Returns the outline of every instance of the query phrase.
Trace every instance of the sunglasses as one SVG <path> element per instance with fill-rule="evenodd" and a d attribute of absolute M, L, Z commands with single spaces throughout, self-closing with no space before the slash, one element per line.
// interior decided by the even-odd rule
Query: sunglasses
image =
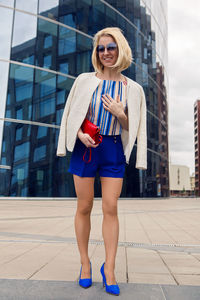
<path fill-rule="evenodd" d="M 107 50 L 108 51 L 113 51 L 117 49 L 117 44 L 115 43 L 110 43 L 106 45 L 106 48 L 104 45 L 98 45 L 96 49 L 99 54 L 99 52 L 102 53 L 105 51 L 105 47 Z"/>

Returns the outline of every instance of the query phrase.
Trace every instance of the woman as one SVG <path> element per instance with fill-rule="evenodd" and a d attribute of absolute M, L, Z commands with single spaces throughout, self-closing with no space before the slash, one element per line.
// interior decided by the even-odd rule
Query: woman
<path fill-rule="evenodd" d="M 88 244 L 90 232 L 90 216 L 93 204 L 94 190 L 94 182 L 96 171 L 99 171 L 102 191 L 102 201 L 103 219 L 102 230 L 105 247 L 105 262 L 100 269 L 107 292 L 119 296 L 120 290 L 115 278 L 114 272 L 119 232 L 119 225 L 117 211 L 117 202 L 121 192 L 126 162 L 128 162 L 137 137 L 136 169 L 147 169 L 146 147 L 146 106 L 144 93 L 142 87 L 137 83 L 121 74 L 121 72 L 129 67 L 132 61 L 132 53 L 127 41 L 119 28 L 110 28 L 99 31 L 94 37 L 92 60 L 95 72 L 81 74 L 76 79 L 69 94 L 63 114 L 58 143 L 57 156 L 66 156 L 66 147 L 72 154 L 69 170 L 73 175 L 76 193 L 78 198 L 75 219 L 75 230 L 81 261 L 81 268 L 79 280 L 80 286 L 86 288 L 92 285 L 92 266 L 88 254 Z M 103 138 L 101 144 L 97 145 L 90 136 L 82 131 L 81 126 L 85 118 L 97 125 Z M 88 164 L 82 159 L 86 148 L 91 148 L 91 160 Z"/>

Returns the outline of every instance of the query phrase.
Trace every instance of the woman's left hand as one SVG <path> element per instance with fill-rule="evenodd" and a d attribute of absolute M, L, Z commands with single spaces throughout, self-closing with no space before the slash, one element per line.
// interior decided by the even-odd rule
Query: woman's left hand
<path fill-rule="evenodd" d="M 121 96 L 117 95 L 116 100 L 111 97 L 110 95 L 106 94 L 104 95 L 102 95 L 103 107 L 112 114 L 118 118 L 124 111 L 123 105 L 121 101 L 120 102 L 120 97 Z"/>

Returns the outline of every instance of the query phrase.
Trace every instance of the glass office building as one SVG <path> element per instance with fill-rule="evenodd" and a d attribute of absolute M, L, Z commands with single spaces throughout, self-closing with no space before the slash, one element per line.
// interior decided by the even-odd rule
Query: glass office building
<path fill-rule="evenodd" d="M 74 80 L 80 73 L 94 71 L 91 63 L 92 39 L 97 31 L 105 27 L 120 27 L 128 40 L 133 53 L 134 61 L 131 67 L 122 73 L 143 86 L 146 95 L 147 107 L 148 153 L 148 170 L 139 170 L 135 168 L 137 144 L 134 146 L 129 165 L 127 165 L 122 193 L 122 197 L 152 197 L 169 195 L 168 168 L 168 113 L 167 90 L 168 85 L 167 62 L 167 0 L 161 0 L 63 0 L 0 0 L 0 106 L 0 196 L 33 197 L 75 197 L 72 175 L 67 172 L 70 158 L 70 153 L 65 157 L 56 157 L 56 150 L 60 123 L 66 99 Z M 100 196 L 100 182 L 97 176 L 95 183 L 95 196 Z"/>

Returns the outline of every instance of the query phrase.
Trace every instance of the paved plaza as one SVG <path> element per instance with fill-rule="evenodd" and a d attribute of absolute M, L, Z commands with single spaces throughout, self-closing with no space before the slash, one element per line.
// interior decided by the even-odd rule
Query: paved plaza
<path fill-rule="evenodd" d="M 101 229 L 102 219 L 101 199 L 95 199 L 91 219 L 92 227 L 89 246 L 89 253 L 93 269 L 93 286 L 86 290 L 78 286 L 77 282 L 80 270 L 80 264 L 74 229 L 74 216 L 77 202 L 73 199 L 60 201 L 39 200 L 17 200 L 1 198 L 0 203 L 0 300 L 27 300 L 32 299 L 36 300 L 87 299 L 112 299 L 112 295 L 107 295 L 102 287 L 101 276 L 99 270 L 104 260 L 104 249 Z M 149 299 L 162 300 L 200 300 L 200 198 L 170 198 L 168 199 L 120 199 L 118 208 L 120 227 L 119 245 L 116 260 L 116 278 L 121 289 L 120 299 L 145 300 Z"/>

